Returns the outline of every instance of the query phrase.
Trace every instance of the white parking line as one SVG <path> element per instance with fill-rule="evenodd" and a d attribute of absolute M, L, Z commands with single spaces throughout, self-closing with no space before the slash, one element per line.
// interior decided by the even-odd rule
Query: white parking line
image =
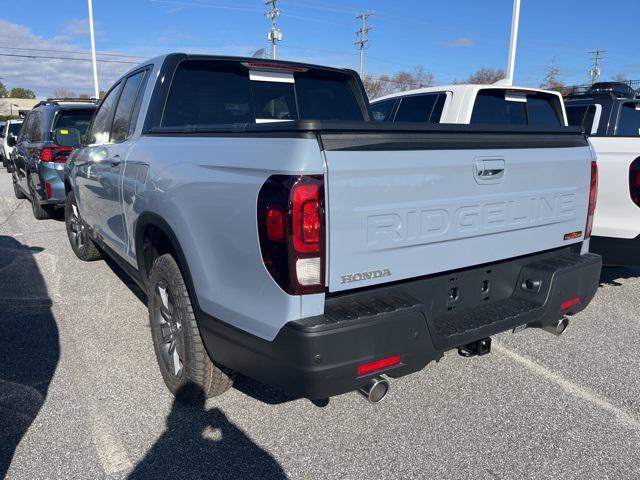
<path fill-rule="evenodd" d="M 523 356 L 505 347 L 494 342 L 493 349 L 505 355 L 534 373 L 543 377 L 559 386 L 567 393 L 583 400 L 613 415 L 620 423 L 629 428 L 640 430 L 640 421 L 636 418 L 613 404 L 607 399 L 588 389 L 580 386 L 564 378 L 530 359 Z"/>

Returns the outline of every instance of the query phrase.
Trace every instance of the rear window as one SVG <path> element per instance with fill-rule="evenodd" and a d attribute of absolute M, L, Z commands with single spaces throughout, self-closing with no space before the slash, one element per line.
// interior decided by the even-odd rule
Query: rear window
<path fill-rule="evenodd" d="M 478 92 L 474 106 L 471 119 L 471 124 L 516 125 L 527 125 L 541 127 L 557 127 L 563 125 L 560 102 L 557 96 L 538 92 L 508 91 L 501 89 L 483 89 Z"/>
<path fill-rule="evenodd" d="M 325 72 L 317 70 L 280 75 L 275 81 L 251 80 L 248 68 L 234 62 L 227 63 L 197 60 L 182 62 L 174 76 L 161 123 L 162 126 L 208 125 L 240 123 L 253 123 L 257 121 L 283 121 L 303 119 L 353 121 L 364 120 L 363 113 L 351 84 L 349 76 L 333 72 Z"/>
<path fill-rule="evenodd" d="M 580 126 L 584 127 L 585 132 L 589 133 L 593 132 L 593 127 L 596 111 L 596 105 L 574 105 L 576 106 L 565 105 L 568 123 L 571 126 Z"/>
<path fill-rule="evenodd" d="M 74 128 L 80 131 L 81 136 L 84 136 L 92 120 L 95 109 L 70 109 L 58 112 L 53 129 L 60 128 Z"/>
<path fill-rule="evenodd" d="M 10 123 L 8 129 L 9 134 L 12 134 L 16 136 L 18 135 L 22 126 L 22 123 Z"/>
<path fill-rule="evenodd" d="M 623 136 L 640 136 L 640 109 L 640 104 L 630 103 L 624 103 L 621 108 L 620 117 L 617 129 L 616 130 L 616 135 Z"/>

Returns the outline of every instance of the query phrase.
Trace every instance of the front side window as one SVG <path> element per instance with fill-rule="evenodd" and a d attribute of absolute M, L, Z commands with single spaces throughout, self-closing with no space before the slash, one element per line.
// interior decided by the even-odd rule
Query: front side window
<path fill-rule="evenodd" d="M 640 136 L 640 104 L 632 103 L 624 103 L 621 108 L 619 122 L 616 131 L 616 135 L 623 136 Z"/>
<path fill-rule="evenodd" d="M 144 78 L 147 71 L 143 71 L 133 75 L 127 79 L 122 91 L 115 113 L 112 126 L 111 141 L 116 142 L 122 142 L 128 137 L 134 106 Z"/>
<path fill-rule="evenodd" d="M 391 114 L 396 101 L 396 99 L 392 99 L 375 103 L 371 105 L 371 109 L 374 121 L 390 121 Z"/>
<path fill-rule="evenodd" d="M 89 133 L 87 140 L 87 144 L 97 144 L 108 143 L 110 134 L 113 116 L 115 107 L 119 94 L 121 86 L 118 84 L 113 88 L 103 100 L 95 114 Z"/>

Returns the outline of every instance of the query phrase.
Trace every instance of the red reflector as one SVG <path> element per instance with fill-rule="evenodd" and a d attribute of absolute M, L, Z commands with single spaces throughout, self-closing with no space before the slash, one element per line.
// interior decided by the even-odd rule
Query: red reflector
<path fill-rule="evenodd" d="M 359 365 L 357 369 L 358 376 L 362 376 L 393 366 L 400 364 L 401 358 L 400 354 L 390 357 Z"/>
<path fill-rule="evenodd" d="M 562 302 L 560 309 L 563 311 L 580 304 L 581 300 L 580 297 L 576 297 Z"/>
<path fill-rule="evenodd" d="M 49 147 L 46 147 L 41 150 L 40 157 L 41 161 L 46 162 L 52 162 L 54 156 L 53 149 Z"/>
<path fill-rule="evenodd" d="M 302 253 L 320 253 L 320 240 L 322 228 L 320 206 L 320 186 L 316 183 L 306 184 L 302 183 L 295 186 L 292 194 L 293 226 L 293 246 L 296 251 Z"/>
<path fill-rule="evenodd" d="M 49 182 L 45 182 L 45 187 L 47 198 L 48 199 L 50 199 L 52 196 L 52 187 L 50 183 Z"/>
<path fill-rule="evenodd" d="M 285 213 L 279 209 L 271 207 L 267 210 L 266 217 L 266 230 L 268 239 L 272 241 L 284 243 L 286 242 L 286 226 Z"/>

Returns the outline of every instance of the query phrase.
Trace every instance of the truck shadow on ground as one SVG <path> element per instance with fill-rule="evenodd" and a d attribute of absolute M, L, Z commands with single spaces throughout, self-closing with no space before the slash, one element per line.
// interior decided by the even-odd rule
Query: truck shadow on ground
<path fill-rule="evenodd" d="M 272 456 L 253 442 L 243 431 L 233 424 L 219 408 L 206 409 L 204 399 L 195 404 L 188 405 L 175 401 L 166 422 L 166 430 L 135 468 L 128 478 L 135 479 L 177 478 L 184 479 L 287 479 L 284 470 Z"/>
<path fill-rule="evenodd" d="M 640 268 L 636 267 L 603 266 L 600 279 L 600 286 L 622 286 L 623 284 L 620 280 L 637 278 L 640 277 Z"/>
<path fill-rule="evenodd" d="M 51 301 L 44 281 L 34 257 L 42 248 L 23 245 L 12 237 L 0 235 L 0 443 L 0 478 L 5 478 L 16 449 L 43 405 L 60 356 L 59 335 L 55 319 L 51 311 Z"/>

